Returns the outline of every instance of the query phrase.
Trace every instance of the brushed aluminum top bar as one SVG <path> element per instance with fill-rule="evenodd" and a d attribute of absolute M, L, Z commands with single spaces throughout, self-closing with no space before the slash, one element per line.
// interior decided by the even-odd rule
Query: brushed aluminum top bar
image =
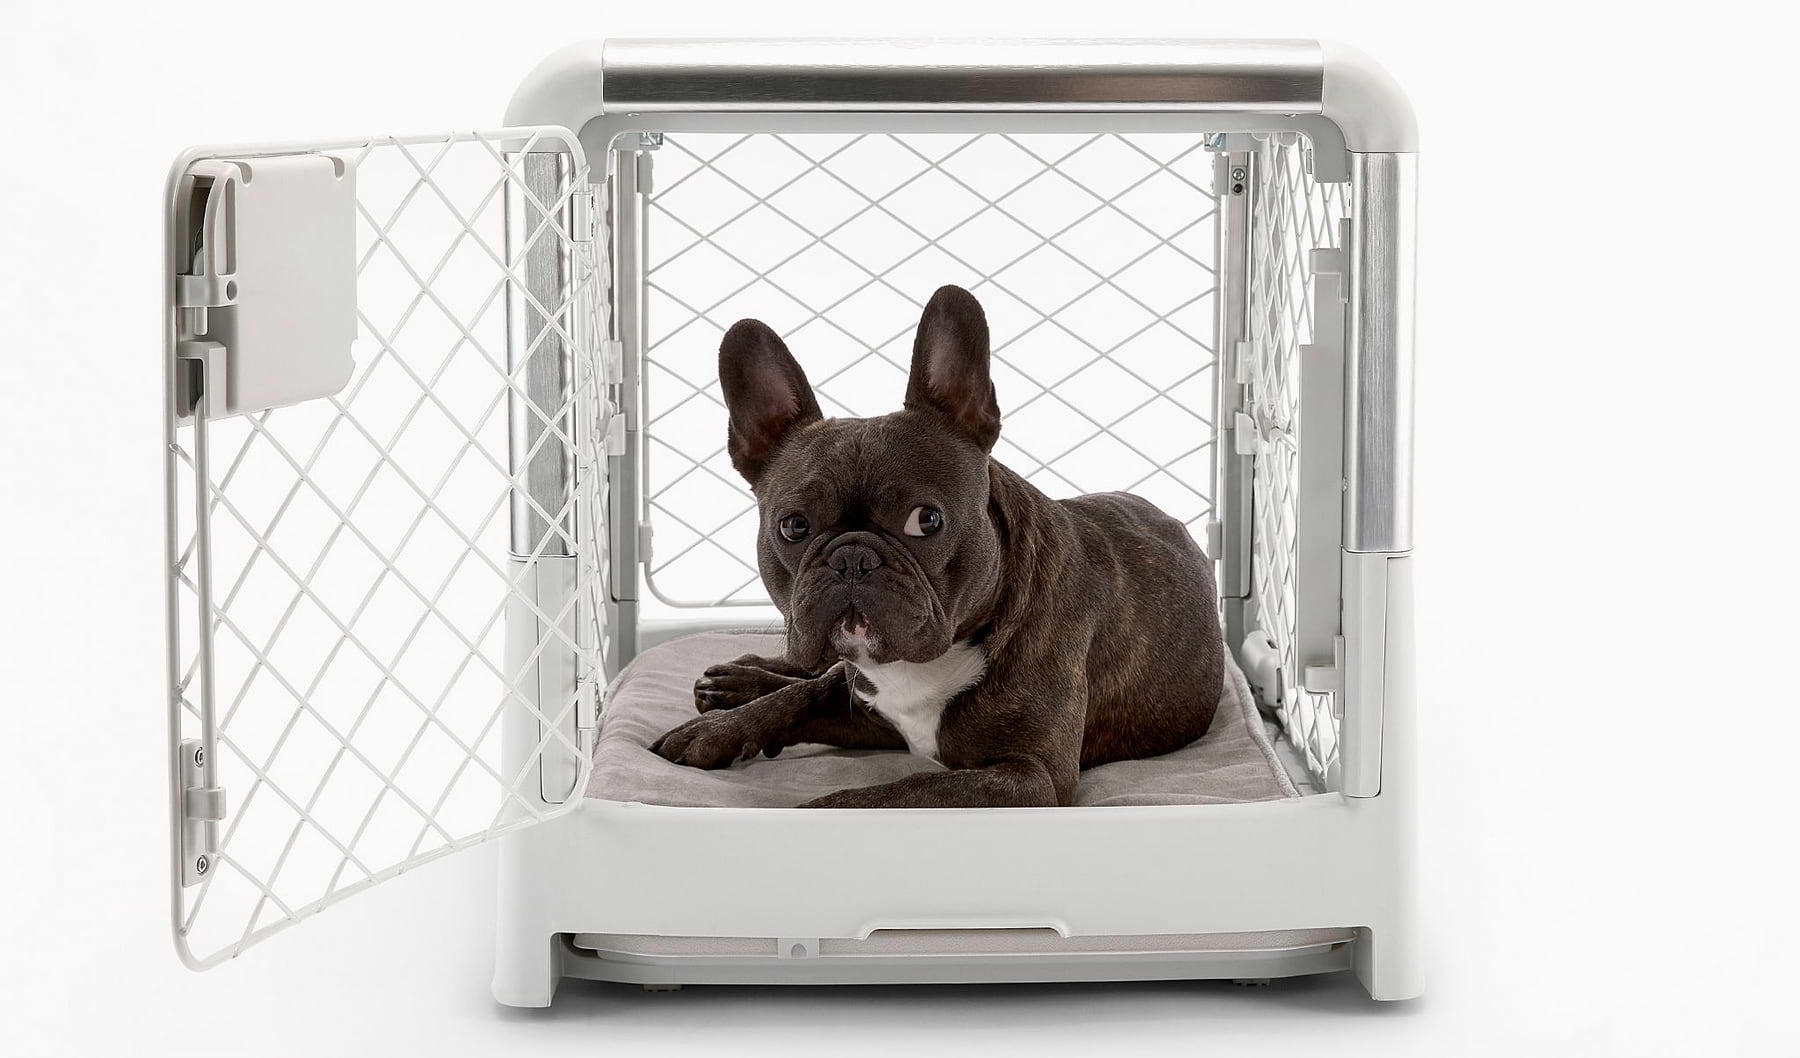
<path fill-rule="evenodd" d="M 1358 50 L 1334 43 L 1302 40 L 826 40 L 625 39 L 581 41 L 549 55 L 521 84 L 508 109 L 508 124 L 557 125 L 577 131 L 606 115 L 700 114 L 1090 114 L 1094 113 L 1276 115 L 1326 119 L 1342 132 L 1344 148 L 1358 152 L 1416 152 L 1417 127 L 1409 101 L 1386 71 Z"/>
<path fill-rule="evenodd" d="M 1234 110 L 1287 113 L 1318 113 L 1324 88 L 1321 46 L 1311 41 L 1048 40 L 1044 41 L 814 40 L 610 40 L 602 56 L 607 111 L 842 110 Z"/>

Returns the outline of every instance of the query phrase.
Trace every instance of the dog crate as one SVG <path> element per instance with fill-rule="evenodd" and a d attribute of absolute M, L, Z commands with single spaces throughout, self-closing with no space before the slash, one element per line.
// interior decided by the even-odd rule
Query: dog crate
<path fill-rule="evenodd" d="M 495 996 L 509 1005 L 546 1005 L 564 975 L 646 984 L 1265 978 L 1352 969 L 1377 999 L 1416 996 L 1410 483 L 1414 122 L 1399 90 L 1359 53 L 1312 42 L 611 42 L 565 48 L 535 70 L 494 132 L 194 149 L 177 159 L 168 188 L 166 455 L 172 908 L 178 952 L 206 968 L 372 884 L 482 841 L 501 841 Z M 805 366 L 827 415 L 877 415 L 899 406 L 913 326 L 929 292 L 954 281 L 986 306 L 1004 425 L 995 456 L 1053 496 L 1111 489 L 1139 492 L 1185 523 L 1215 561 L 1228 645 L 1276 739 L 1288 796 L 1244 803 L 916 811 L 682 807 L 592 796 L 597 731 L 627 666 L 689 632 L 780 627 L 755 572 L 755 503 L 727 461 L 715 358 L 720 334 L 742 315 L 773 324 Z"/>

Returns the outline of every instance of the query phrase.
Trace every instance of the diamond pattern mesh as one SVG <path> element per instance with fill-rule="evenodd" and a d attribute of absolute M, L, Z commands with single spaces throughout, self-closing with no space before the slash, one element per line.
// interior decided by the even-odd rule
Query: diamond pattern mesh
<path fill-rule="evenodd" d="M 413 140 L 377 139 L 339 152 L 357 165 L 359 331 L 354 379 L 337 397 L 178 429 L 171 447 L 178 529 L 170 558 L 177 596 L 177 737 L 202 738 L 201 564 L 211 569 L 213 723 L 218 781 L 230 798 L 218 849 L 197 885 L 181 890 L 180 931 L 193 960 L 209 965 L 379 879 L 556 812 L 541 797 L 532 766 L 506 771 L 499 751 L 504 717 L 525 710 L 544 725 L 539 750 L 588 757 L 563 731 L 577 698 L 540 699 L 534 671 L 549 652 L 592 674 L 603 645 L 604 535 L 593 422 L 611 411 L 586 348 L 605 331 L 603 237 L 579 241 L 553 220 L 588 178 L 573 167 L 552 201 L 530 198 L 528 244 L 559 244 L 570 262 L 570 279 L 547 304 L 506 261 L 505 195 L 530 192 L 512 155 L 529 132 Z M 508 406 L 541 421 L 534 449 L 558 448 L 578 469 L 564 495 L 533 505 L 545 530 L 523 563 L 509 562 L 511 500 L 525 491 L 508 467 Z M 530 402 L 523 387 L 529 359 L 568 356 L 570 384 L 558 403 Z M 529 592 L 549 553 L 572 552 L 573 593 L 546 612 Z M 508 370 L 507 300 L 543 323 L 532 348 Z M 523 658 L 505 652 L 507 606 L 528 608 L 542 634 Z M 196 533 L 196 488 L 207 492 L 207 533 Z M 546 132 L 523 150 L 567 150 L 559 136 Z"/>
<path fill-rule="evenodd" d="M 765 603 L 755 564 L 756 506 L 724 454 L 726 419 L 715 372 L 722 332 L 741 316 L 762 318 L 783 335 L 806 370 L 827 415 L 878 415 L 900 407 L 914 329 L 925 298 L 942 283 L 959 283 L 976 293 L 988 313 L 993 341 L 993 375 L 1006 422 L 995 456 L 1054 497 L 1120 488 L 1149 498 L 1200 534 L 1213 509 L 1215 218 L 1213 158 L 1202 135 L 980 135 L 668 135 L 657 154 L 649 227 L 646 494 L 655 535 L 646 580 L 657 598 L 676 607 Z"/>
<path fill-rule="evenodd" d="M 1300 346 L 1313 341 L 1311 250 L 1338 246 L 1340 222 L 1348 213 L 1348 185 L 1315 182 L 1309 173 L 1303 144 L 1288 134 L 1263 141 L 1256 152 L 1249 290 L 1250 375 L 1245 394 L 1246 407 L 1257 428 L 1257 452 L 1254 460 L 1252 590 L 1258 624 L 1273 643 L 1282 674 L 1281 720 L 1312 773 L 1323 782 L 1334 768 L 1338 752 L 1338 727 L 1332 696 L 1302 689 L 1296 649 L 1296 598 L 1295 565 L 1300 438 L 1299 399 Z"/>

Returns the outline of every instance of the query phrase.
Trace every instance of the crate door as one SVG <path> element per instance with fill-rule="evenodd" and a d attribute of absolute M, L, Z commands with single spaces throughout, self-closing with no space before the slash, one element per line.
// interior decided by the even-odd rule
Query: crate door
<path fill-rule="evenodd" d="M 357 891 L 424 862 L 556 815 L 578 803 L 585 784 L 598 661 L 605 646 L 604 443 L 613 394 L 595 350 L 609 347 L 604 272 L 588 170 L 579 144 L 566 130 L 546 128 L 265 148 L 194 149 L 177 161 L 169 188 L 166 477 L 170 742 L 175 936 L 183 961 L 205 968 Z"/>

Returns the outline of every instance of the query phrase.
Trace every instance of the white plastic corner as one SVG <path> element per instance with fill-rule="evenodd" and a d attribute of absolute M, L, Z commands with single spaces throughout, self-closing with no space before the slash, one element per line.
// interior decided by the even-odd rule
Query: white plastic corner
<path fill-rule="evenodd" d="M 585 124 L 603 111 L 603 39 L 590 39 L 557 50 L 543 59 L 519 85 L 507 107 L 505 123 L 510 126 L 552 125 L 566 128 L 578 135 Z"/>
<path fill-rule="evenodd" d="M 1360 50 L 1337 42 L 1320 41 L 1323 68 L 1322 113 L 1340 128 L 1349 151 L 1360 153 L 1416 153 L 1418 149 L 1418 125 L 1413 107 L 1395 79 L 1380 65 Z"/>

